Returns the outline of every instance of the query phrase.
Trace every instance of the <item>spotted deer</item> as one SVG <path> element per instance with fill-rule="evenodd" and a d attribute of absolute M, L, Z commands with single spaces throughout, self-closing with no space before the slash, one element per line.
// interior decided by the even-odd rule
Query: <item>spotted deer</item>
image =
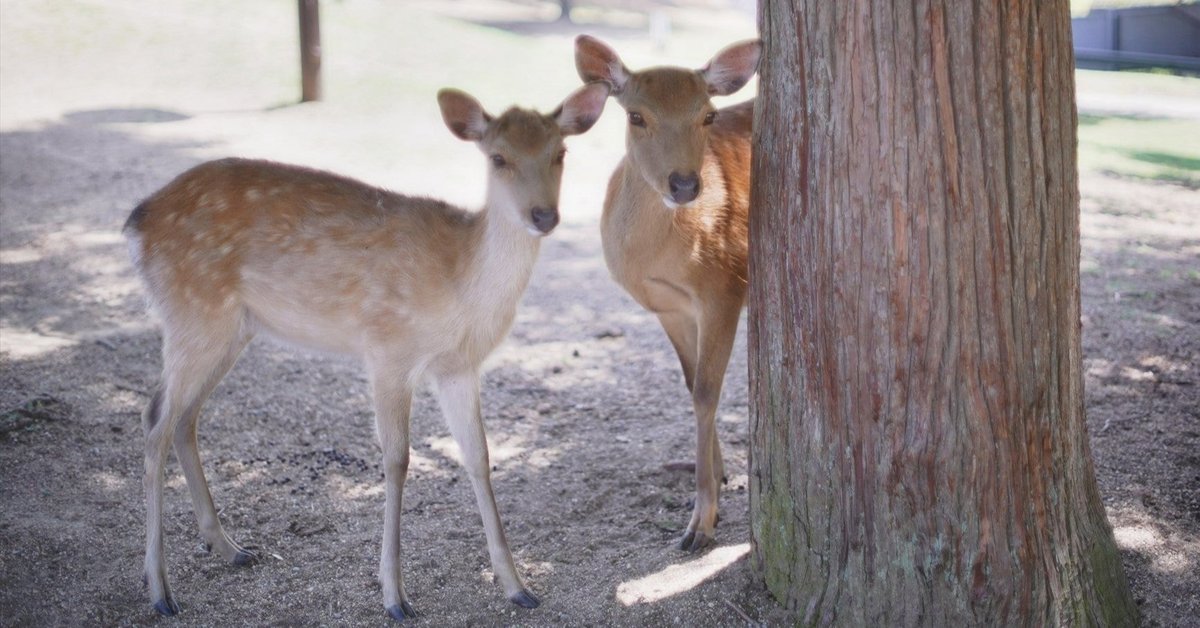
<path fill-rule="evenodd" d="M 710 96 L 732 94 L 746 84 L 756 71 L 762 45 L 756 39 L 728 46 L 700 70 L 660 66 L 637 72 L 629 71 L 611 47 L 585 34 L 576 38 L 576 67 L 584 82 L 603 81 L 611 85 L 611 93 L 627 113 L 626 154 L 617 166 L 608 185 L 601 221 L 604 258 L 613 277 L 639 304 L 656 315 L 676 351 L 693 404 L 697 427 L 697 445 L 694 465 L 696 487 L 693 514 L 678 547 L 694 552 L 712 543 L 718 515 L 718 490 L 725 474 L 714 419 L 746 292 L 748 215 L 753 101 L 722 109 L 714 108 Z"/>
<path fill-rule="evenodd" d="M 257 551 L 234 542 L 221 525 L 201 467 L 196 438 L 201 406 L 253 336 L 262 334 L 304 347 L 355 356 L 365 363 L 373 398 L 378 439 L 382 449 L 386 494 L 379 578 L 386 612 L 398 621 L 417 616 L 402 583 L 400 529 L 402 493 L 409 460 L 409 420 L 413 388 L 431 379 L 448 427 L 461 450 L 481 516 L 493 570 L 510 601 L 527 609 L 540 605 L 517 573 L 494 500 L 479 395 L 481 362 L 505 338 L 537 257 L 540 239 L 555 229 L 564 155 L 563 137 L 586 132 L 603 111 L 608 85 L 594 82 L 574 92 L 550 115 L 514 107 L 493 118 L 470 95 L 449 88 L 438 93 L 438 100 L 446 126 L 460 139 L 476 143 L 489 160 L 485 207 L 471 213 L 438 201 L 399 195 L 327 172 L 257 160 L 227 159 L 202 164 L 179 176 L 132 211 L 124 230 L 151 305 L 161 319 L 163 371 L 160 384 L 144 414 L 146 528 L 145 578 L 154 609 L 167 616 L 180 610 L 167 584 L 162 517 L 165 457 L 172 442 L 185 477 L 203 540 L 225 560 L 242 565 L 257 559 Z"/>

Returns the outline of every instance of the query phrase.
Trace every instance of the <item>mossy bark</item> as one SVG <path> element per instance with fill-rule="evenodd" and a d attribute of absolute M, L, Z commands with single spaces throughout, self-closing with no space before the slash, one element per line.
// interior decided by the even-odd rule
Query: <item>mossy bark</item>
<path fill-rule="evenodd" d="M 762 0 L 759 23 L 765 46 L 756 123 L 750 272 L 751 504 L 755 563 L 770 591 L 806 625 L 1130 625 L 1137 617 L 1095 481 L 1083 412 L 1080 333 L 1079 238 L 1073 63 L 1068 1 Z"/>

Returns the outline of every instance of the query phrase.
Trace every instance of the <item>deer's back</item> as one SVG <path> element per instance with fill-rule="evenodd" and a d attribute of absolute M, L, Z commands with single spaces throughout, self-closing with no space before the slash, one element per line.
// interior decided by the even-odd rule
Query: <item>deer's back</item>
<path fill-rule="evenodd" d="M 341 350 L 357 336 L 356 326 L 403 324 L 424 309 L 433 310 L 454 296 L 444 288 L 454 284 L 460 269 L 461 251 L 470 246 L 472 215 L 435 200 L 402 196 L 330 173 L 269 162 L 231 159 L 205 163 L 183 174 L 136 208 L 126 224 L 135 260 L 155 307 L 166 317 L 192 317 L 244 307 L 279 334 L 307 344 Z"/>

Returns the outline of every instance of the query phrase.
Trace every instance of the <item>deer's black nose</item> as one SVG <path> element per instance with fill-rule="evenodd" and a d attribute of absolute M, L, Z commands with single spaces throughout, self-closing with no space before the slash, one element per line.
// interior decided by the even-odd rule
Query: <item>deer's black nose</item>
<path fill-rule="evenodd" d="M 543 233 L 548 233 L 554 229 L 559 221 L 559 215 L 556 208 L 534 207 L 531 211 L 531 221 L 536 228 Z"/>
<path fill-rule="evenodd" d="M 668 181 L 672 200 L 677 203 L 684 204 L 691 202 L 698 196 L 701 187 L 698 175 L 694 172 L 690 173 L 686 175 L 682 175 L 677 172 L 673 172 L 668 176 Z"/>

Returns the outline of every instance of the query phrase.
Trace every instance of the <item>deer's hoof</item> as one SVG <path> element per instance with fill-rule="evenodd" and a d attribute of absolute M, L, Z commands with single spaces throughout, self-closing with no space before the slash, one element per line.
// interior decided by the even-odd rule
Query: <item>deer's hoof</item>
<path fill-rule="evenodd" d="M 181 608 L 177 602 L 168 594 L 167 596 L 157 601 L 153 604 L 153 608 L 160 614 L 164 616 L 173 616 L 177 614 L 181 611 Z"/>
<path fill-rule="evenodd" d="M 539 599 L 526 590 L 522 590 L 509 598 L 511 602 L 524 608 L 530 609 L 537 608 L 540 604 Z"/>
<path fill-rule="evenodd" d="M 235 566 L 246 566 L 254 564 L 260 560 L 261 556 L 257 546 L 248 546 L 239 548 L 232 561 Z"/>
<path fill-rule="evenodd" d="M 402 622 L 408 619 L 414 619 L 418 617 L 418 613 L 409 602 L 405 601 L 391 606 L 386 609 L 389 616 L 393 619 Z"/>
<path fill-rule="evenodd" d="M 688 531 L 677 545 L 678 549 L 688 552 L 696 552 L 714 544 L 715 540 L 713 537 L 698 531 Z"/>

